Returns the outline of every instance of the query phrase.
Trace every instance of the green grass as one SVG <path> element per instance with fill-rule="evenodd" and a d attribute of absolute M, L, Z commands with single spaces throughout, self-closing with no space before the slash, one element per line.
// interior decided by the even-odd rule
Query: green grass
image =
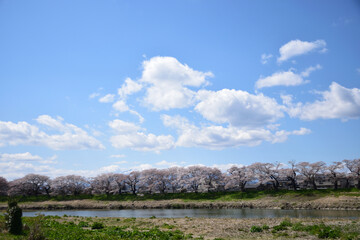
<path fill-rule="evenodd" d="M 95 240 L 108 240 L 115 239 L 113 240 L 124 239 L 147 239 L 168 240 L 172 239 L 176 240 L 185 239 L 194 239 L 191 235 L 187 235 L 178 230 L 171 230 L 176 226 L 169 225 L 165 226 L 168 230 L 164 231 L 159 229 L 158 227 L 154 227 L 147 229 L 146 228 L 142 229 L 134 227 L 129 230 L 124 229 L 124 227 L 106 226 L 101 223 L 94 222 L 91 229 L 85 228 L 80 224 L 75 224 L 71 221 L 56 221 L 60 219 L 48 216 L 40 218 L 41 232 L 46 239 L 51 240 L 84 240 L 88 239 Z M 34 225 L 39 219 L 35 217 L 23 217 L 24 223 L 27 227 L 28 226 L 22 235 L 16 236 L 0 231 L 0 239 L 28 239 L 30 233 Z M 1 222 L 4 219 L 0 219 Z"/>
<path fill-rule="evenodd" d="M 185 201 L 227 201 L 246 200 L 257 199 L 268 196 L 275 197 L 287 197 L 291 198 L 296 197 L 311 197 L 318 198 L 328 196 L 360 196 L 360 190 L 355 188 L 350 189 L 341 189 L 335 190 L 331 189 L 317 190 L 300 190 L 296 191 L 288 190 L 282 190 L 276 191 L 272 190 L 262 191 L 251 190 L 244 192 L 220 192 L 198 193 L 177 193 L 155 194 L 147 194 L 135 195 L 131 194 L 111 195 L 79 195 L 75 196 L 71 195 L 67 196 L 45 196 L 47 195 L 18 197 L 18 202 L 31 202 L 54 201 L 62 201 L 81 200 L 85 199 L 103 201 L 130 201 L 167 200 L 180 199 Z M 0 196 L 0 202 L 5 202 L 9 199 L 4 196 Z M 178 206 L 174 206 L 175 209 Z"/>

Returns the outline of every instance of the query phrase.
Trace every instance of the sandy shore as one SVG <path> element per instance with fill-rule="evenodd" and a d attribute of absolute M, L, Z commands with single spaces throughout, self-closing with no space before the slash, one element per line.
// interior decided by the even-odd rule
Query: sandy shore
<path fill-rule="evenodd" d="M 207 209 L 240 208 L 252 208 L 275 209 L 323 209 L 360 210 L 360 197 L 354 196 L 340 196 L 338 197 L 330 196 L 328 197 L 315 198 L 309 197 L 287 198 L 283 199 L 278 197 L 266 197 L 259 199 L 252 200 L 226 201 L 193 201 L 173 200 L 151 201 L 107 201 L 85 200 L 59 201 L 29 202 L 19 203 L 20 207 L 27 210 L 38 210 L 71 209 L 149 209 L 153 208 L 160 209 L 182 209 L 203 208 Z M 7 208 L 7 204 L 4 202 L 0 204 L 0 210 L 3 210 Z"/>

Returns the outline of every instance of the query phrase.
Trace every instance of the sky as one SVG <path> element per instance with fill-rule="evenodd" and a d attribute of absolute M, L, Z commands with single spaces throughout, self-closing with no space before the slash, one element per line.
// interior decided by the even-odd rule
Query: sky
<path fill-rule="evenodd" d="M 10 180 L 32 173 L 42 174 L 52 177 L 73 174 L 91 177 L 105 172 L 125 172 L 150 168 L 162 168 L 200 164 L 225 170 L 232 165 L 247 165 L 257 162 L 310 162 L 323 161 L 327 163 L 360 157 L 360 1 L 308 0 L 274 1 L 156 0 L 150 1 L 100 0 L 26 1 L 0 0 L 0 175 Z"/>

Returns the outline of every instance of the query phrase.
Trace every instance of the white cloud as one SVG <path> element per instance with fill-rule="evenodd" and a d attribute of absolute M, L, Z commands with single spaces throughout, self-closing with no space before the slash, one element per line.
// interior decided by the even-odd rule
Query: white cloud
<path fill-rule="evenodd" d="M 284 103 L 288 106 L 287 110 L 290 116 L 294 117 L 298 117 L 303 120 L 313 120 L 321 118 L 324 119 L 336 119 L 336 118 L 344 120 L 360 118 L 360 89 L 356 88 L 349 89 L 342 86 L 333 81 L 329 88 L 329 91 L 317 92 L 321 95 L 322 99 L 311 103 L 302 104 L 302 103 L 293 104 L 291 96 L 282 96 Z"/>
<path fill-rule="evenodd" d="M 300 128 L 299 130 L 295 130 L 290 132 L 288 131 L 283 130 L 275 132 L 274 136 L 272 140 L 272 143 L 276 143 L 285 142 L 288 138 L 288 136 L 293 135 L 306 135 L 311 133 L 311 130 L 306 128 Z"/>
<path fill-rule="evenodd" d="M 129 107 L 127 105 L 124 100 L 119 100 L 117 101 L 113 104 L 113 108 L 118 111 L 120 112 L 124 112 L 129 111 Z"/>
<path fill-rule="evenodd" d="M 161 167 L 169 168 L 171 167 L 180 166 L 175 162 L 169 162 L 165 160 L 161 161 L 154 164 Z"/>
<path fill-rule="evenodd" d="M 115 97 L 115 95 L 113 94 L 108 94 L 104 96 L 99 99 L 99 102 L 104 103 L 110 103 L 114 101 Z"/>
<path fill-rule="evenodd" d="M 118 119 L 112 120 L 114 121 L 109 122 L 109 126 L 113 129 L 116 130 L 117 133 L 131 133 L 136 132 L 142 129 L 141 128 L 141 127 L 133 123 L 124 121 Z"/>
<path fill-rule="evenodd" d="M 301 76 L 303 77 L 307 77 L 311 74 L 310 73 L 316 70 L 322 69 L 321 65 L 317 64 L 316 66 L 311 66 L 306 69 L 306 70 L 301 73 Z"/>
<path fill-rule="evenodd" d="M 113 162 L 116 164 L 124 164 L 128 163 L 128 162 L 124 160 L 122 161 Z"/>
<path fill-rule="evenodd" d="M 150 133 L 150 134 L 145 133 L 143 129 L 133 123 L 123 121 L 119 119 L 112 121 L 108 125 L 116 131 L 117 135 L 111 137 L 110 140 L 113 147 L 118 148 L 129 148 L 138 151 L 153 151 L 158 153 L 162 150 L 167 150 L 173 148 L 174 144 L 174 138 L 170 135 L 160 135 L 158 136 Z"/>
<path fill-rule="evenodd" d="M 277 72 L 267 77 L 260 77 L 258 81 L 257 81 L 255 85 L 257 89 L 264 88 L 264 87 L 283 86 L 295 86 L 307 83 L 309 82 L 308 80 L 304 80 L 303 77 L 307 77 L 311 74 L 310 73 L 316 70 L 321 69 L 321 67 L 318 63 L 318 65 L 309 67 L 304 71 L 299 74 L 293 72 L 293 70 L 291 69 L 285 72 L 286 71 Z"/>
<path fill-rule="evenodd" d="M 57 119 L 55 119 L 48 115 L 41 115 L 35 120 L 40 124 L 45 125 L 53 129 L 60 131 L 65 131 L 66 127 L 67 126 L 64 126 L 62 122 L 64 120 L 60 117 L 57 117 Z"/>
<path fill-rule="evenodd" d="M 123 158 L 127 156 L 123 154 L 119 154 L 117 155 L 111 155 L 110 158 Z"/>
<path fill-rule="evenodd" d="M 102 167 L 98 170 L 100 174 L 101 173 L 110 173 L 115 172 L 121 169 L 121 167 L 117 165 L 108 165 L 110 166 L 106 166 Z"/>
<path fill-rule="evenodd" d="M 217 168 L 221 170 L 222 172 L 226 172 L 229 169 L 234 166 L 238 167 L 242 167 L 245 165 L 241 164 L 230 163 L 228 164 L 214 164 L 210 167 L 215 168 Z"/>
<path fill-rule="evenodd" d="M 275 73 L 270 76 L 266 77 L 260 77 L 258 81 L 257 81 L 255 85 L 257 89 L 264 88 L 264 87 L 283 86 L 295 86 L 300 85 L 305 83 L 305 82 L 301 75 L 299 75 L 295 73 L 291 70 L 285 72 L 284 71 Z"/>
<path fill-rule="evenodd" d="M 43 158 L 37 155 L 32 155 L 31 153 L 27 152 L 23 153 L 17 153 L 11 154 L 5 153 L 1 154 L 0 152 L 0 161 L 39 161 L 43 160 Z"/>
<path fill-rule="evenodd" d="M 99 93 L 93 93 L 89 95 L 89 98 L 92 99 L 97 97 L 101 94 Z"/>
<path fill-rule="evenodd" d="M 26 145 L 45 146 L 55 150 L 86 149 L 104 149 L 104 147 L 98 140 L 91 136 L 89 136 L 87 132 L 80 128 L 74 125 L 66 123 L 63 123 L 61 118 L 55 119 L 47 115 L 42 115 L 37 118 L 37 122 L 50 128 L 53 130 L 60 132 L 60 134 L 48 134 L 41 130 L 37 127 L 26 122 L 19 122 L 17 123 L 0 121 L 0 146 L 13 145 Z"/>
<path fill-rule="evenodd" d="M 254 95 L 245 91 L 224 89 L 219 91 L 214 91 L 200 90 L 198 93 L 198 99 L 201 101 L 196 105 L 195 110 L 201 114 L 205 118 L 216 123 L 228 123 L 232 126 L 240 127 L 259 126 L 265 125 L 273 122 L 282 117 L 283 117 L 283 107 L 278 104 L 275 99 L 267 97 L 262 94 Z"/>
<path fill-rule="evenodd" d="M 206 78 L 214 75 L 210 72 L 202 72 L 194 70 L 185 64 L 181 64 L 178 60 L 172 57 L 154 57 L 149 60 L 143 62 L 143 68 L 144 68 L 140 82 L 149 85 L 146 90 L 146 95 L 144 99 L 144 104 L 150 107 L 153 111 L 168 110 L 174 108 L 183 108 L 191 106 L 194 102 L 196 93 L 187 87 L 199 87 L 207 84 Z"/>
<path fill-rule="evenodd" d="M 143 86 L 141 84 L 134 81 L 129 78 L 127 78 L 121 88 L 118 89 L 118 93 L 121 98 L 124 99 L 129 95 L 130 95 L 137 92 L 141 90 Z"/>
<path fill-rule="evenodd" d="M 261 55 L 261 63 L 264 64 L 268 63 L 268 61 L 274 56 L 271 54 L 265 54 L 265 53 Z"/>
<path fill-rule="evenodd" d="M 321 52 L 326 52 L 326 42 L 323 40 L 318 40 L 311 42 L 303 41 L 296 39 L 298 40 L 292 40 L 284 45 L 279 49 L 280 55 L 280 57 L 276 60 L 280 63 L 296 56 L 306 54 L 317 49 Z"/>
<path fill-rule="evenodd" d="M 166 115 L 162 115 L 162 119 L 165 126 L 177 128 L 178 134 L 178 139 L 175 146 L 188 147 L 200 147 L 214 150 L 218 150 L 226 148 L 232 148 L 242 146 L 255 146 L 260 144 L 264 141 L 272 142 L 272 143 L 285 141 L 289 135 L 302 135 L 310 132 L 303 129 L 296 131 L 291 132 L 283 131 L 278 131 L 274 133 L 266 129 L 261 128 L 245 129 L 241 129 L 236 127 L 206 126 L 200 128 L 190 124 L 186 118 L 178 116 L 173 117 Z"/>

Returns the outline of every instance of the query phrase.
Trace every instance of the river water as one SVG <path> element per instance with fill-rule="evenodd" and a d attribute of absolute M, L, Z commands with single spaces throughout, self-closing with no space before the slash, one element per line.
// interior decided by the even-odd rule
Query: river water
<path fill-rule="evenodd" d="M 309 218 L 339 218 L 360 219 L 360 211 L 352 210 L 292 210 L 270 209 L 125 209 L 123 210 L 69 210 L 47 211 L 24 211 L 22 216 L 35 216 L 38 214 L 62 216 L 65 215 L 71 216 L 94 217 L 122 217 L 129 218 L 133 217 L 138 218 L 148 218 L 154 216 L 160 218 L 182 218 L 186 217 L 203 218 L 275 218 L 279 217 L 302 218 L 308 217 Z"/>

